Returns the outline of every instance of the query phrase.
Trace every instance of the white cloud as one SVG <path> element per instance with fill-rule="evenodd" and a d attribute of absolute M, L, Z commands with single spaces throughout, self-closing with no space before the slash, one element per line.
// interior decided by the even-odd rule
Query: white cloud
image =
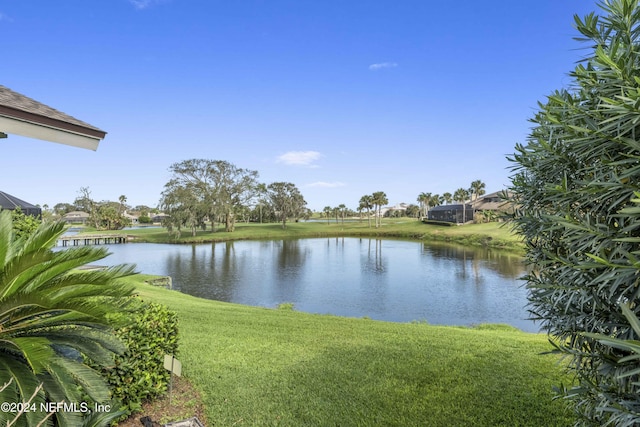
<path fill-rule="evenodd" d="M 141 10 L 145 9 L 154 5 L 162 2 L 165 0 L 129 0 L 129 1 L 136 9 Z"/>
<path fill-rule="evenodd" d="M 307 187 L 332 188 L 343 187 L 347 184 L 340 182 L 326 182 L 320 181 L 318 182 L 312 183 L 307 185 Z"/>
<path fill-rule="evenodd" d="M 398 64 L 394 62 L 386 62 L 382 63 L 376 63 L 369 65 L 369 70 L 377 70 L 385 68 L 394 68 L 398 66 Z"/>
<path fill-rule="evenodd" d="M 317 167 L 317 165 L 312 164 L 322 157 L 321 153 L 314 151 L 291 151 L 278 156 L 278 162 L 283 163 L 289 165 L 306 166 L 311 167 Z"/>
<path fill-rule="evenodd" d="M 151 1 L 152 0 L 129 0 L 130 3 L 137 9 L 144 9 L 148 7 L 150 5 Z"/>

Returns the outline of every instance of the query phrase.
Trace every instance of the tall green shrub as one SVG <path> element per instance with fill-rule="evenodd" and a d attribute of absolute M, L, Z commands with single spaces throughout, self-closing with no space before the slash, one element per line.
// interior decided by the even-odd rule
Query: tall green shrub
<path fill-rule="evenodd" d="M 631 348 L 619 343 L 632 343 L 640 337 L 630 325 L 640 311 L 640 211 L 633 200 L 640 184 L 640 11 L 638 0 L 605 0 L 599 6 L 604 13 L 600 16 L 594 13 L 575 19 L 580 41 L 588 43 L 588 55 L 570 74 L 573 80 L 571 87 L 551 93 L 532 121 L 534 125 L 526 145 L 517 145 L 513 157 L 512 200 L 517 208 L 513 218 L 516 228 L 525 238 L 531 271 L 526 277 L 532 317 L 539 321 L 559 350 L 570 357 L 570 367 L 576 374 L 576 386 L 562 391 L 585 425 L 635 425 L 640 423 L 640 361 Z"/>
<path fill-rule="evenodd" d="M 177 355 L 178 347 L 178 323 L 177 314 L 163 305 L 154 303 L 140 303 L 129 324 L 118 329 L 116 334 L 126 346 L 124 354 L 116 356 L 114 366 L 102 371 L 110 386 L 113 397 L 123 402 L 125 411 L 130 413 L 140 409 L 143 401 L 155 398 L 166 391 L 170 380 L 170 373 L 164 367 L 164 354 Z"/>
<path fill-rule="evenodd" d="M 15 209 L 11 211 L 12 220 L 14 232 L 17 237 L 21 237 L 26 236 L 34 232 L 39 226 L 42 222 L 42 220 L 33 216 L 24 214 L 19 206 L 15 208 Z"/>

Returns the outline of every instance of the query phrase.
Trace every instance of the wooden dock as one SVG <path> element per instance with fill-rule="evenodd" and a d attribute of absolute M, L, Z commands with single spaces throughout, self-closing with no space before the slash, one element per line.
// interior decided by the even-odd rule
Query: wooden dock
<path fill-rule="evenodd" d="M 70 246 L 69 243 L 73 246 L 90 245 L 113 244 L 125 243 L 129 241 L 132 236 L 120 234 L 99 234 L 94 235 L 79 235 L 61 236 L 58 240 L 63 247 Z"/>

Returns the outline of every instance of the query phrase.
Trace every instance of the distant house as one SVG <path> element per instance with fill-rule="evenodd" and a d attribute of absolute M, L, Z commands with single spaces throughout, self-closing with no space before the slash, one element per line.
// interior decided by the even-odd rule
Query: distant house
<path fill-rule="evenodd" d="M 122 215 L 132 224 L 138 224 L 139 222 L 139 217 L 134 215 L 129 214 L 126 212 Z"/>
<path fill-rule="evenodd" d="M 151 217 L 151 219 L 152 223 L 156 224 L 157 223 L 162 223 L 164 219 L 169 217 L 169 215 L 163 213 L 159 213 Z"/>
<path fill-rule="evenodd" d="M 91 216 L 87 213 L 82 211 L 73 211 L 64 215 L 62 218 L 63 221 L 70 224 L 86 224 Z"/>
<path fill-rule="evenodd" d="M 24 201 L 4 192 L 0 191 L 0 208 L 3 210 L 14 210 L 18 208 L 26 215 L 34 216 L 35 217 L 40 218 L 42 212 L 40 208 L 30 203 Z"/>
<path fill-rule="evenodd" d="M 406 211 L 408 204 L 406 203 L 399 203 L 394 206 L 387 206 L 380 208 L 380 212 L 383 217 L 386 216 L 387 212 L 392 211 Z"/>
<path fill-rule="evenodd" d="M 506 212 L 513 208 L 510 203 L 504 199 L 505 194 L 509 197 L 510 192 L 501 191 L 489 194 L 473 202 L 473 208 L 475 212 L 484 212 L 489 211 L 495 213 Z"/>
<path fill-rule="evenodd" d="M 438 221 L 457 223 L 465 223 L 473 220 L 474 211 L 471 204 L 452 204 L 448 205 L 441 205 L 431 208 L 428 212 L 427 220 Z"/>

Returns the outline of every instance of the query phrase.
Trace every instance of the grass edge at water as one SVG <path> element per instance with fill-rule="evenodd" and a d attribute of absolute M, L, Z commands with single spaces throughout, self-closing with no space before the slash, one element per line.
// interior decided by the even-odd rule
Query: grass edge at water
<path fill-rule="evenodd" d="M 506 223 L 467 224 L 460 226 L 445 227 L 423 223 L 414 219 L 386 219 L 380 228 L 369 227 L 367 221 L 342 223 L 308 222 L 288 223 L 286 229 L 282 229 L 281 224 L 271 223 L 238 223 L 234 232 L 226 232 L 218 226 L 213 233 L 209 228 L 205 231 L 199 229 L 193 237 L 188 230 L 183 230 L 180 239 L 172 239 L 166 229 L 157 227 L 115 231 L 108 233 L 126 234 L 132 237 L 134 241 L 152 243 L 204 243 L 237 240 L 254 240 L 325 237 L 350 237 L 395 238 L 423 241 L 444 242 L 472 246 L 478 246 L 506 250 L 522 255 L 525 248 L 518 236 L 513 233 Z M 87 229 L 81 233 L 95 233 Z"/>
<path fill-rule="evenodd" d="M 551 386 L 569 382 L 555 356 L 543 354 L 551 348 L 544 335 L 526 333 L 496 325 L 481 325 L 476 328 L 447 327 L 416 323 L 397 323 L 303 313 L 292 310 L 277 310 L 206 300 L 140 283 L 147 275 L 133 277 L 140 297 L 165 304 L 178 313 L 180 321 L 180 356 L 184 372 L 203 395 L 209 421 L 216 425 L 510 425 L 568 425 L 573 421 L 564 411 L 561 401 L 552 401 Z"/>

